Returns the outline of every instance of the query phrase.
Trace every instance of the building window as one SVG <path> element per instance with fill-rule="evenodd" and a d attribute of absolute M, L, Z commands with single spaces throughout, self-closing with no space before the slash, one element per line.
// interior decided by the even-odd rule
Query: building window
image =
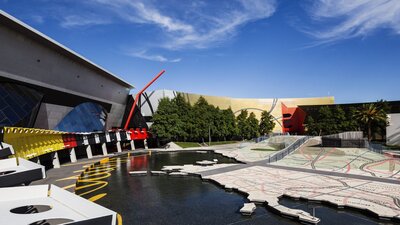
<path fill-rule="evenodd" d="M 70 132 L 84 132 L 103 131 L 105 127 L 105 123 L 107 118 L 107 114 L 105 110 L 101 105 L 90 102 L 86 102 L 88 103 L 83 103 L 77 106 L 62 119 L 59 123 L 54 129 L 55 130 Z"/>
<path fill-rule="evenodd" d="M 289 113 L 288 113 L 284 113 L 283 116 L 283 118 L 289 118 L 293 115 Z"/>
<path fill-rule="evenodd" d="M 8 126 L 29 127 L 33 127 L 34 121 L 38 111 L 43 95 L 43 94 L 33 89 L 18 84 L 2 82 L 0 85 L 0 126 Z"/>

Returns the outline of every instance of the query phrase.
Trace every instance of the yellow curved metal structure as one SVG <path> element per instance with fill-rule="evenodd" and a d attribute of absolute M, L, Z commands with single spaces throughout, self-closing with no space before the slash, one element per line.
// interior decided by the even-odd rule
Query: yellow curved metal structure
<path fill-rule="evenodd" d="M 19 157 L 29 159 L 52 152 L 54 152 L 65 148 L 64 142 L 61 134 L 66 134 L 66 132 L 55 131 L 53 130 L 36 129 L 32 128 L 10 127 L 2 127 L 3 141 L 13 146 L 15 153 L 15 157 Z"/>

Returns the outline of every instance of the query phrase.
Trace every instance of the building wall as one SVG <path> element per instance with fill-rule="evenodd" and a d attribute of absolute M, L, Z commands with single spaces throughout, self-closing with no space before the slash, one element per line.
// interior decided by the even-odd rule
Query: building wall
<path fill-rule="evenodd" d="M 40 107 L 34 127 L 36 128 L 52 130 L 73 108 L 71 107 L 57 105 L 46 103 L 42 103 Z"/>
<path fill-rule="evenodd" d="M 274 98 L 268 99 L 262 98 L 258 99 L 242 98 L 231 98 L 227 97 L 211 96 L 187 93 L 182 93 L 188 102 L 193 105 L 197 101 L 200 96 L 204 97 L 208 102 L 210 104 L 217 106 L 221 109 L 231 108 L 237 117 L 241 110 L 247 109 L 249 113 L 254 112 L 257 118 L 260 119 L 262 111 L 265 110 L 270 111 L 271 115 L 274 116 L 276 124 L 273 132 L 284 132 L 282 124 L 282 102 L 289 108 L 294 108 L 300 105 L 311 105 L 334 104 L 334 97 L 302 98 Z M 157 110 L 159 98 L 165 97 L 174 98 L 178 92 L 169 90 L 158 90 L 146 93 L 150 102 L 154 112 Z M 142 105 L 141 111 L 143 116 L 151 116 L 152 112 L 150 106 L 143 95 L 141 99 Z"/>
<path fill-rule="evenodd" d="M 306 113 L 299 107 L 292 107 L 288 108 L 284 103 L 281 104 L 282 112 L 282 123 L 283 127 L 282 130 L 284 133 L 299 134 L 304 134 L 305 130 L 304 128 L 304 124 L 306 116 Z"/>
<path fill-rule="evenodd" d="M 392 113 L 394 114 L 389 114 L 389 125 L 386 129 L 387 143 L 389 145 L 395 145 L 400 146 L 400 113 Z"/>
<path fill-rule="evenodd" d="M 128 86 L 116 81 L 116 77 L 107 76 L 62 53 L 59 52 L 45 44 L 23 34 L 0 23 L 0 77 L 4 77 L 25 83 L 73 94 L 79 96 L 112 105 L 108 118 L 107 124 L 107 128 L 114 126 L 120 126 L 125 107 L 126 101 L 130 90 Z M 62 100 L 59 104 L 62 105 Z"/>

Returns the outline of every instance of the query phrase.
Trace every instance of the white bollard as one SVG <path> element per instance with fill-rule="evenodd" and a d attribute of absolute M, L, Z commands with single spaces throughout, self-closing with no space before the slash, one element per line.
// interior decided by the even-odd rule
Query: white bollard
<path fill-rule="evenodd" d="M 117 142 L 116 145 L 117 146 L 117 150 L 118 152 L 122 152 L 121 144 L 118 140 Z"/>
<path fill-rule="evenodd" d="M 70 156 L 70 160 L 72 163 L 77 162 L 76 154 L 75 149 L 75 148 L 71 148 L 69 151 Z"/>
<path fill-rule="evenodd" d="M 145 149 L 148 149 L 147 139 L 145 139 L 144 142 Z"/>
<path fill-rule="evenodd" d="M 131 149 L 131 150 L 135 150 L 135 145 L 134 140 L 132 140 L 130 141 Z"/>
<path fill-rule="evenodd" d="M 53 152 L 52 155 L 53 161 L 52 159 L 53 168 L 60 168 L 60 163 L 59 159 L 58 154 L 57 152 Z"/>
<path fill-rule="evenodd" d="M 106 143 L 103 143 L 102 146 L 103 155 L 105 156 L 109 155 L 108 154 Z"/>
<path fill-rule="evenodd" d="M 93 158 L 92 149 L 91 151 L 91 146 L 89 145 L 86 147 L 87 157 L 89 159 Z"/>

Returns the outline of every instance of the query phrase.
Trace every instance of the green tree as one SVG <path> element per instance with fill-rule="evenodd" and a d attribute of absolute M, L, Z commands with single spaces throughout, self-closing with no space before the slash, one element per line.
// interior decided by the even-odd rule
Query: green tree
<path fill-rule="evenodd" d="M 186 101 L 181 93 L 178 93 L 176 97 L 173 100 L 177 108 L 177 113 L 181 121 L 179 129 L 180 129 L 178 136 L 178 140 L 181 140 L 186 141 L 190 138 L 193 124 L 192 123 L 192 108 L 190 104 Z"/>
<path fill-rule="evenodd" d="M 315 121 L 312 116 L 308 116 L 306 119 L 306 133 L 309 135 L 315 136 L 319 135 L 320 128 L 319 127 L 319 123 L 315 122 Z"/>
<path fill-rule="evenodd" d="M 333 126 L 334 130 L 330 131 L 333 133 L 338 133 L 346 131 L 348 131 L 347 120 L 346 114 L 342 107 L 338 105 L 335 106 L 335 107 L 330 110 L 332 110 L 333 122 L 334 123 Z"/>
<path fill-rule="evenodd" d="M 319 135 L 325 135 L 334 133 L 338 130 L 337 129 L 334 118 L 333 119 L 333 114 L 331 110 L 328 106 L 324 106 L 319 109 L 318 122 L 319 123 L 318 127 L 319 131 Z"/>
<path fill-rule="evenodd" d="M 228 109 L 224 110 L 222 110 L 223 120 L 225 124 L 224 136 L 224 140 L 228 139 L 231 140 L 236 136 L 238 135 L 239 131 L 237 125 L 235 116 L 231 108 L 229 107 Z"/>
<path fill-rule="evenodd" d="M 275 125 L 274 119 L 272 115 L 267 111 L 263 111 L 261 115 L 260 123 L 259 128 L 259 133 L 262 135 L 266 135 L 270 133 L 274 129 Z"/>
<path fill-rule="evenodd" d="M 168 98 L 162 98 L 159 103 L 158 110 L 153 116 L 153 123 L 151 129 L 152 132 L 156 134 L 160 139 L 165 141 L 176 140 L 180 134 L 183 124 L 179 116 L 178 109 L 174 101 L 173 101 Z"/>
<path fill-rule="evenodd" d="M 249 139 L 254 138 L 259 136 L 259 122 L 258 120 L 253 112 L 252 111 L 247 119 L 247 123 L 249 128 L 248 128 L 249 130 L 247 138 Z"/>
<path fill-rule="evenodd" d="M 343 122 L 343 130 L 346 131 L 359 131 L 360 129 L 360 127 L 358 121 L 354 119 L 354 115 L 357 109 L 354 107 L 349 107 L 349 108 L 346 112 L 346 120 L 347 121 Z"/>
<path fill-rule="evenodd" d="M 387 119 L 383 121 L 376 121 L 372 123 L 372 134 L 377 134 L 381 136 L 381 137 L 385 137 L 386 135 L 386 127 L 388 126 L 388 122 Z M 391 108 L 387 101 L 381 100 L 380 100 L 376 102 L 377 107 L 378 107 L 382 110 L 386 117 L 387 117 L 387 114 L 390 113 Z"/>
<path fill-rule="evenodd" d="M 209 129 L 215 129 L 213 122 L 213 117 L 214 107 L 208 104 L 204 97 L 201 96 L 194 105 L 193 108 L 192 121 L 193 119 L 193 137 L 199 141 L 203 142 L 208 139 L 209 131 Z"/>
<path fill-rule="evenodd" d="M 373 125 L 375 125 L 381 123 L 387 124 L 387 114 L 382 104 L 376 103 L 378 104 L 365 104 L 359 109 L 355 112 L 354 117 L 361 125 L 364 129 L 364 133 L 366 129 L 366 131 L 368 139 L 368 141 L 371 141 L 372 137 L 372 133 Z"/>
<path fill-rule="evenodd" d="M 237 117 L 237 125 L 239 133 L 239 136 L 244 140 L 246 138 L 247 138 L 249 131 L 249 126 L 247 122 L 248 115 L 248 111 L 243 109 Z"/>
<path fill-rule="evenodd" d="M 209 106 L 211 106 L 209 110 L 210 110 L 212 120 L 209 126 L 210 131 L 212 139 L 215 140 L 219 140 L 223 138 L 225 130 L 225 124 L 223 118 L 222 111 L 218 108 L 220 107 L 215 107 L 211 105 Z"/>

